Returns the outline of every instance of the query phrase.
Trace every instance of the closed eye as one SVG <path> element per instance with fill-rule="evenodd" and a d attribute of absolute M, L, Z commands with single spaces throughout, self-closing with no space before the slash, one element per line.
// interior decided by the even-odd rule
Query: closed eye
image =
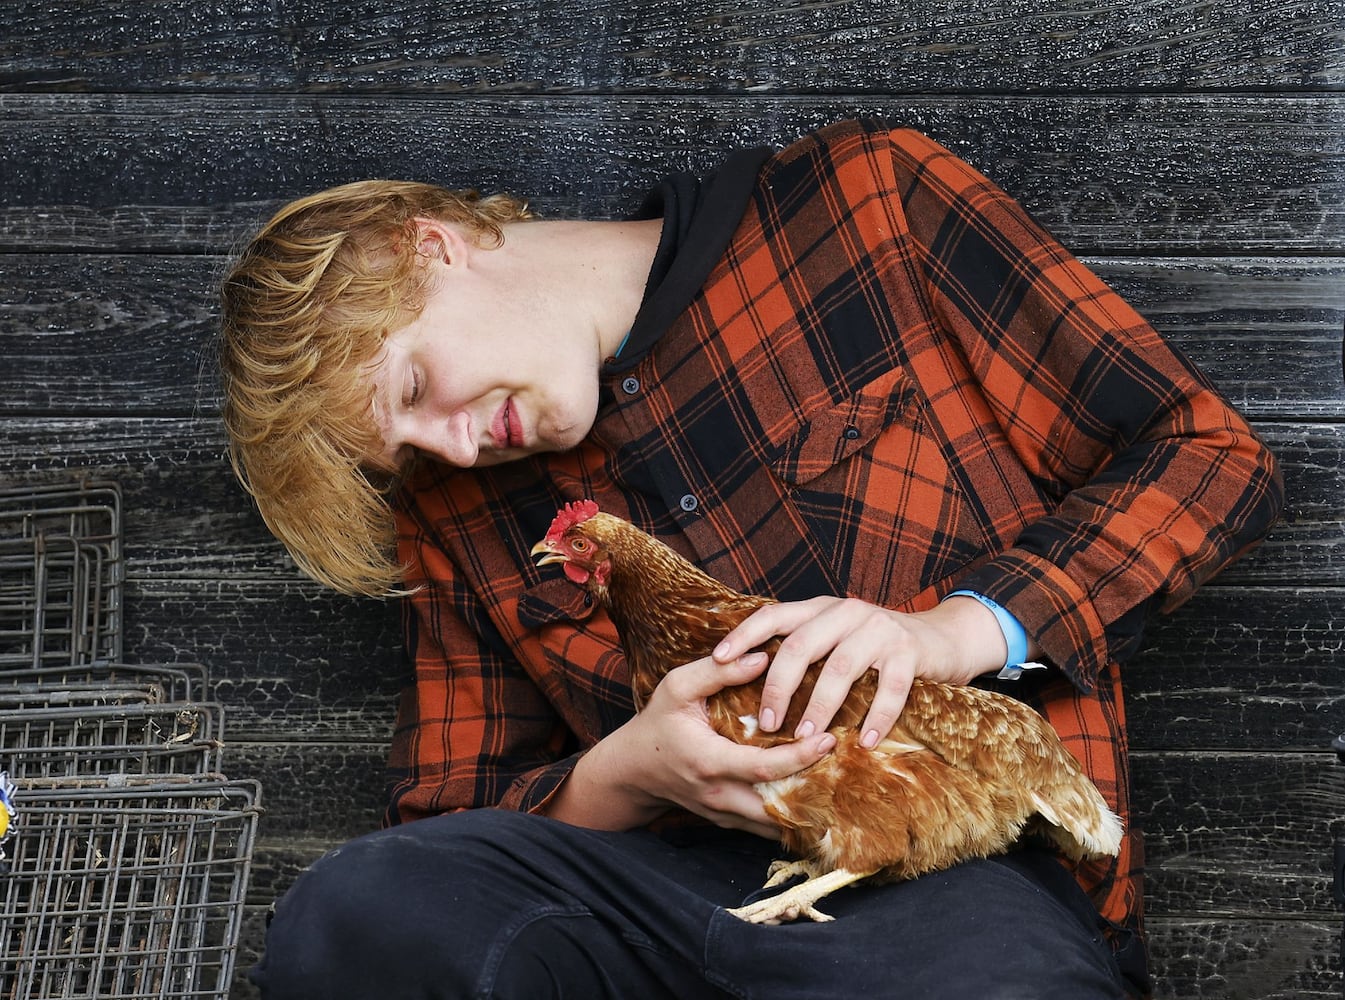
<path fill-rule="evenodd" d="M 411 368 L 411 389 L 405 405 L 409 407 L 413 407 L 421 396 L 421 377 L 420 373 L 417 369 Z"/>

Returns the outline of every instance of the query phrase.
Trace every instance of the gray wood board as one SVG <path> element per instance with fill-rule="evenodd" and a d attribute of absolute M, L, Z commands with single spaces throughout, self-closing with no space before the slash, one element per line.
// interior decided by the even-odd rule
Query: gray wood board
<path fill-rule="evenodd" d="M 1345 245 L 1345 95 L 1041 97 L 957 96 L 896 98 L 483 98 L 479 97 L 27 95 L 0 94 L 0 118 L 8 139 L 0 148 L 0 175 L 8 178 L 0 219 L 0 250 L 227 250 L 284 200 L 341 182 L 383 176 L 516 192 L 548 215 L 605 217 L 632 211 L 648 188 L 668 172 L 711 170 L 733 147 L 787 142 L 806 130 L 849 115 L 876 115 L 925 131 L 986 173 L 1078 253 L 1334 253 Z"/>
<path fill-rule="evenodd" d="M 10 10 L 0 46 L 0 89 L 186 91 L 346 90 L 455 93 L 582 92 L 814 93 L 819 92 L 987 91 L 1288 90 L 1339 85 L 1343 73 L 1339 34 L 1322 26 L 1339 25 L 1343 14 L 1337 0 L 1234 4 L 1139 0 L 1119 8 L 1068 0 L 1047 4 L 1018 1 L 987 6 L 877 0 L 755 6 L 718 0 L 637 0 L 619 5 L 591 0 L 563 4 L 398 2 L 373 5 L 296 0 L 205 5 L 184 0 L 156 1 L 152 18 L 135 0 L 63 1 Z"/>
<path fill-rule="evenodd" d="M 217 412 L 220 396 L 214 351 L 219 329 L 218 286 L 228 262 L 226 257 L 144 254 L 0 253 L 0 350 L 7 362 L 0 370 L 0 414 L 54 414 L 185 415 Z M 1345 418 L 1345 383 L 1341 377 L 1341 332 L 1345 317 L 1345 258 L 1099 257 L 1084 260 L 1143 315 L 1202 367 L 1236 406 L 1255 418 Z"/>

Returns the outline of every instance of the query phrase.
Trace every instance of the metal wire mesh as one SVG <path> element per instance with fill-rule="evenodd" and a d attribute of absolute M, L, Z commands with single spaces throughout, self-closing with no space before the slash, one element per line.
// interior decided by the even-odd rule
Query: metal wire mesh
<path fill-rule="evenodd" d="M 56 707 L 63 704 L 85 703 L 97 704 L 96 697 L 85 699 L 84 692 L 96 693 L 127 689 L 143 689 L 162 696 L 150 698 L 156 703 L 205 701 L 207 688 L 205 666 L 196 663 L 148 664 L 111 663 L 101 661 L 85 665 L 33 667 L 0 667 L 0 704 L 6 704 L 5 699 L 35 707 Z"/>
<path fill-rule="evenodd" d="M 24 708 L 0 712 L 0 757 L 11 778 L 62 777 L 115 774 L 204 774 L 219 771 L 223 710 L 220 705 L 207 703 L 193 703 L 98 705 L 56 708 Z"/>
<path fill-rule="evenodd" d="M 117 776 L 103 779 L 20 779 L 16 796 L 22 828 L 12 847 L 8 873 L 0 877 L 0 1000 L 75 998 L 185 998 L 226 996 L 231 978 L 258 814 L 256 783 L 184 777 L 179 779 Z"/>
<path fill-rule="evenodd" d="M 121 492 L 112 482 L 90 482 L 79 485 L 0 489 L 0 664 L 78 664 L 122 659 L 122 595 Z"/>
<path fill-rule="evenodd" d="M 200 664 L 125 664 L 122 659 L 122 597 L 121 494 L 115 483 L 87 482 L 81 485 L 0 490 L 0 806 L 6 821 L 0 835 L 0 1000 L 224 998 L 231 982 L 258 815 L 259 786 L 254 782 L 232 782 L 219 775 L 224 709 L 208 699 L 206 672 Z"/>

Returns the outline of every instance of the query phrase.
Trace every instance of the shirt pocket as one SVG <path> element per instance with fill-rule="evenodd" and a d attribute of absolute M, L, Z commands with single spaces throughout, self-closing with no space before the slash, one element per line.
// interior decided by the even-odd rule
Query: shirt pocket
<path fill-rule="evenodd" d="M 535 636 L 538 659 L 529 658 L 527 668 L 543 692 L 585 747 L 625 722 L 633 712 L 629 670 L 614 626 L 606 613 L 586 591 L 566 579 L 549 579 L 526 589 L 520 597 L 516 614 L 521 626 Z"/>
<path fill-rule="evenodd" d="M 545 580 L 524 590 L 519 599 L 517 614 L 520 623 L 525 629 L 536 630 L 548 625 L 559 623 L 579 623 L 589 618 L 593 614 L 594 602 L 592 596 L 585 590 L 566 579 L 557 578 Z"/>
<path fill-rule="evenodd" d="M 894 370 L 867 384 L 856 394 L 840 402 L 809 414 L 798 430 L 781 444 L 771 464 L 776 475 L 785 482 L 797 486 L 806 485 L 854 455 L 865 450 L 884 429 L 910 415 L 916 406 L 917 389 L 902 370 Z"/>

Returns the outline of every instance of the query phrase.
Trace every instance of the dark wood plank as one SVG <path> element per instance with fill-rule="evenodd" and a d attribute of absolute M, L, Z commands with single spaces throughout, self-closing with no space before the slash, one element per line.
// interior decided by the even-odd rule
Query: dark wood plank
<path fill-rule="evenodd" d="M 1323 750 L 1337 732 L 1345 732 L 1345 691 L 1340 682 L 1338 609 L 1345 606 L 1345 590 L 1338 588 L 1270 588 L 1214 585 L 1205 586 L 1184 608 L 1152 620 L 1143 652 L 1124 668 L 1127 710 L 1132 746 L 1135 750 Z"/>
<path fill-rule="evenodd" d="M 1345 837 L 1345 768 L 1330 754 L 1140 752 L 1133 755 L 1134 820 L 1145 833 L 1147 864 L 1146 895 L 1151 912 L 1168 915 L 1202 914 L 1237 919 L 1265 917 L 1320 919 L 1337 911 L 1330 894 L 1332 837 Z M 261 780 L 265 813 L 258 828 L 261 841 L 251 899 L 258 902 L 283 889 L 315 854 L 377 828 L 384 803 L 383 776 L 386 743 L 307 744 L 298 732 L 291 740 L 277 743 L 231 742 L 226 751 L 226 771 L 231 777 Z"/>
<path fill-rule="evenodd" d="M 225 754 L 225 772 L 232 778 L 262 780 L 264 814 L 258 823 L 258 837 L 281 843 L 291 840 L 305 841 L 319 838 L 334 845 L 379 828 L 385 803 L 384 774 L 386 743 L 309 743 L 298 724 L 289 741 L 277 743 L 230 741 Z"/>
<path fill-rule="evenodd" d="M 217 289 L 227 258 L 171 255 L 0 254 L 0 353 L 7 361 L 0 373 L 0 414 L 49 413 L 183 416 L 215 411 L 219 401 L 218 374 L 213 355 L 218 328 Z M 1209 374 L 1231 400 L 1252 418 L 1345 418 L 1345 383 L 1340 376 L 1341 330 L 1345 317 L 1345 259 L 1253 258 L 1108 258 L 1087 259 L 1094 269 Z"/>
<path fill-rule="evenodd" d="M 201 581 L 134 581 L 126 588 L 127 661 L 145 663 L 200 662 L 209 668 L 212 697 L 226 707 L 229 742 L 255 740 L 290 741 L 320 756 L 334 743 L 333 755 L 351 741 L 386 742 L 394 725 L 397 695 L 409 676 L 401 651 L 400 607 L 396 603 L 346 598 L 305 582 Z"/>
<path fill-rule="evenodd" d="M 1331 586 L 1343 581 L 1339 571 L 1345 558 L 1345 486 L 1337 480 L 1345 473 L 1345 424 L 1259 424 L 1258 429 L 1277 456 L 1284 475 L 1287 499 L 1284 515 L 1262 546 L 1226 570 L 1220 579 L 1226 583 L 1252 583 L 1291 586 Z"/>
<path fill-rule="evenodd" d="M 794 5 L 743 5 L 714 0 L 646 0 L 618 5 L 589 0 L 565 4 L 400 2 L 373 7 L 299 0 L 281 5 L 253 2 L 206 6 L 179 0 L 156 3 L 153 18 L 130 0 L 92 4 L 66 0 L 15 9 L 0 44 L 0 89 L 150 91 L 378 90 L 497 93 L 638 91 L 732 93 L 1192 90 L 1289 90 L 1327 86 L 1340 81 L 1339 51 L 1322 25 L 1334 23 L 1340 12 L 1330 0 L 1303 0 L 1271 9 L 1264 3 L 1214 5 L 1155 0 L 1115 8 L 1073 4 L 1006 3 L 989 10 L 934 3 L 889 4 L 882 0 Z"/>
<path fill-rule="evenodd" d="M 1155 1000 L 1339 1000 L 1342 994 L 1340 955 L 1341 923 L 1330 918 L 1311 920 L 1158 918 L 1148 921 L 1151 958 L 1157 971 Z"/>
<path fill-rule="evenodd" d="M 1152 324 L 1200 366 L 1234 405 L 1253 420 L 1313 419 L 1345 419 L 1345 380 L 1341 376 L 1342 329 L 1345 325 L 1345 274 L 1338 259 L 1269 258 L 1084 258 L 1086 262 Z"/>
<path fill-rule="evenodd" d="M 407 671 L 400 658 L 400 616 L 396 605 L 345 599 L 302 581 L 133 581 L 127 590 L 128 658 L 136 662 L 203 662 L 210 665 L 215 698 L 227 706 L 230 733 L 241 740 L 382 741 L 391 733 L 397 692 Z M 1318 751 L 1345 728 L 1345 699 L 1339 681 L 1337 612 L 1345 598 L 1344 590 L 1213 586 L 1205 588 L 1184 609 L 1153 621 L 1145 651 L 1126 668 L 1127 709 L 1136 750 Z"/>
<path fill-rule="evenodd" d="M 137 576 L 145 579 L 293 578 L 294 570 L 283 550 L 267 533 L 224 462 L 222 433 L 216 421 L 162 418 L 9 418 L 0 418 L 0 476 L 13 483 L 62 481 L 83 474 L 121 479 L 127 489 L 127 550 Z M 1224 572 L 1224 583 L 1298 586 L 1303 580 L 1324 586 L 1345 583 L 1345 424 L 1276 424 L 1259 427 L 1284 467 L 1289 496 L 1286 516 L 1264 545 Z M 208 528 L 198 520 L 207 510 L 211 514 Z"/>
<path fill-rule="evenodd" d="M 35 417 L 0 419 L 0 480 L 10 485 L 68 482 L 80 477 L 115 479 L 124 486 L 124 535 L 131 577 L 192 580 L 245 579 L 296 580 L 300 577 L 281 547 L 269 534 L 249 498 L 241 489 L 228 466 L 222 426 L 217 418 L 157 419 Z"/>
<path fill-rule="evenodd" d="M 127 492 L 126 542 L 134 576 L 140 579 L 295 579 L 292 563 L 266 530 L 226 464 L 222 429 L 217 420 L 206 418 L 12 417 L 0 417 L 0 477 L 13 484 L 64 481 L 80 474 L 121 480 Z M 1284 468 L 1288 494 L 1287 513 L 1265 544 L 1224 572 L 1223 583 L 1294 586 L 1345 584 L 1345 424 L 1276 422 L 1257 425 Z"/>
<path fill-rule="evenodd" d="M 930 133 L 993 177 L 1078 253 L 1332 253 L 1345 243 L 1345 215 L 1336 210 L 1345 192 L 1345 134 L 1338 128 L 1345 96 L 1286 97 L 1052 96 L 1027 101 L 993 96 L 797 98 L 434 98 L 64 95 L 0 95 L 7 142 L 0 147 L 0 175 L 8 179 L 0 221 L 0 250 L 225 250 L 280 201 L 340 182 L 374 176 L 396 176 L 521 193 L 550 215 L 606 216 L 631 210 L 651 184 L 670 170 L 711 168 L 738 145 L 787 142 L 806 129 L 849 115 L 882 115 Z"/>
<path fill-rule="evenodd" d="M 1137 752 L 1132 755 L 1132 781 L 1136 803 L 1134 820 L 1144 832 L 1148 872 L 1146 892 L 1158 913 L 1295 916 L 1332 914 L 1337 909 L 1331 897 L 1331 856 L 1333 837 L 1345 835 L 1345 767 L 1331 754 Z"/>

